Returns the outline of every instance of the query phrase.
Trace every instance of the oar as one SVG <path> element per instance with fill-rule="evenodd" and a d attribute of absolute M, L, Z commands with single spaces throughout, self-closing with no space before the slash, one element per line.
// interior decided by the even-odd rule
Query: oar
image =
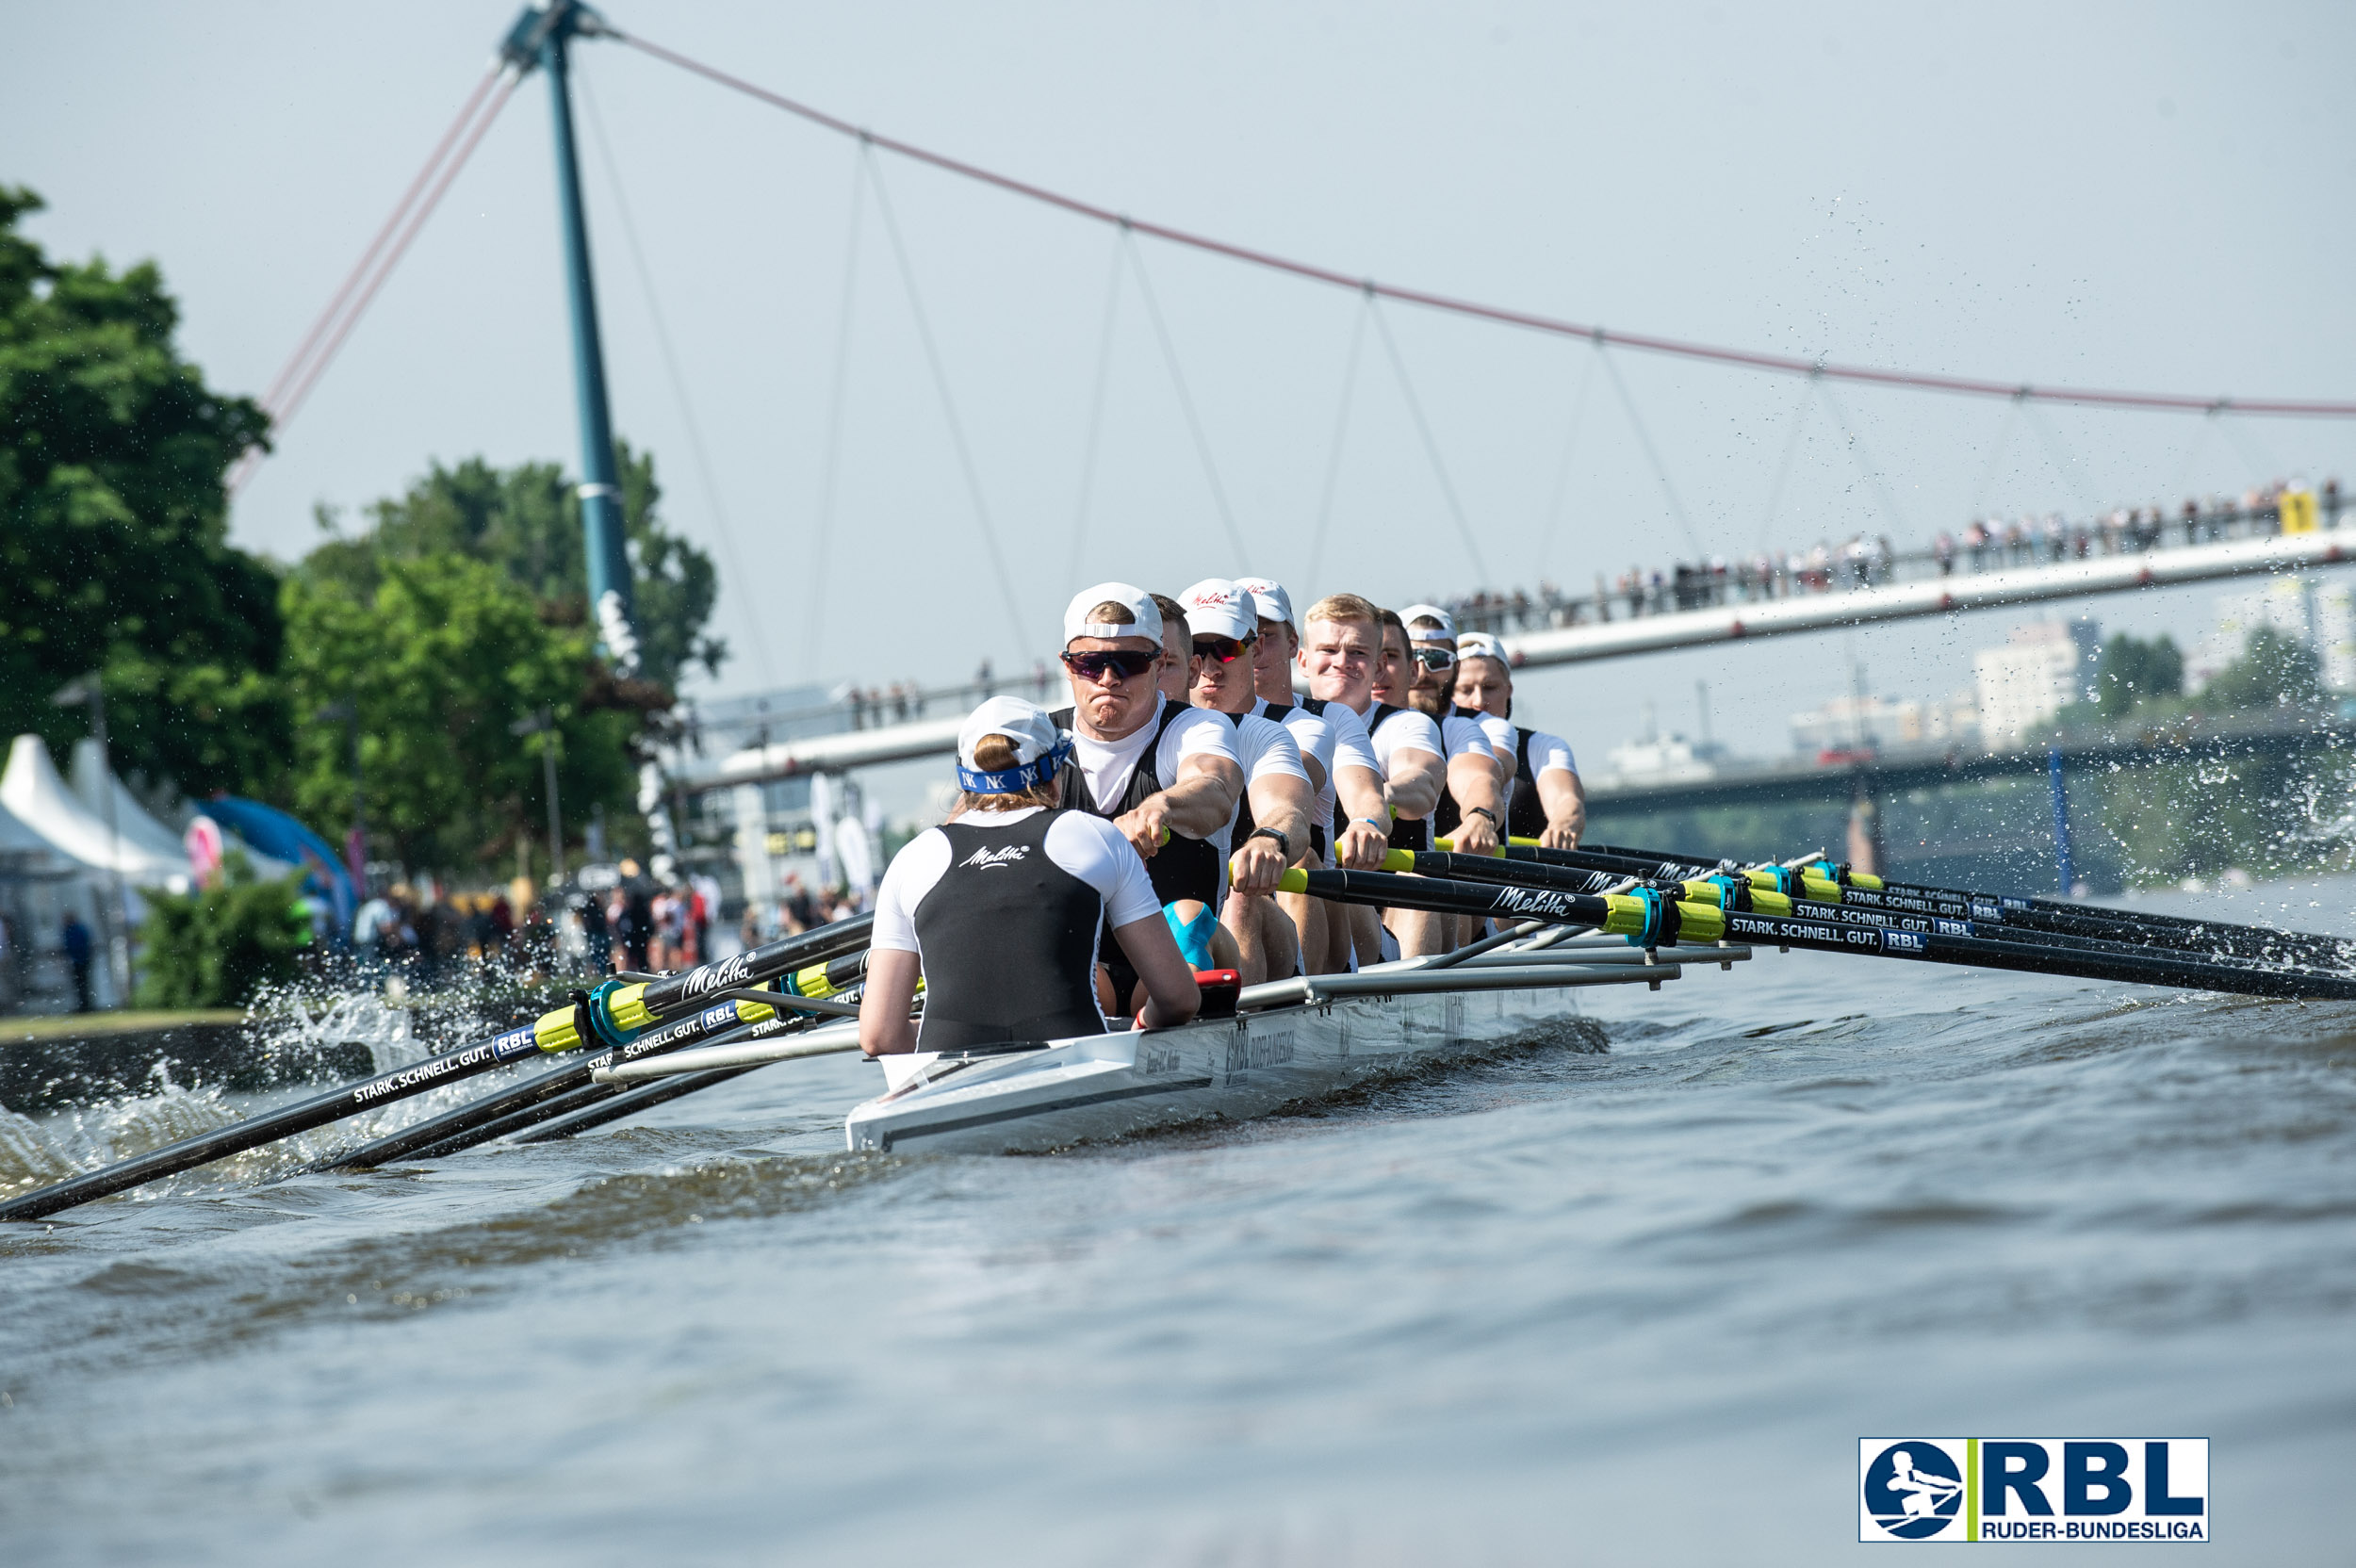
<path fill-rule="evenodd" d="M 1810 856 L 1795 865 L 1749 867 L 1740 871 L 1754 886 L 1795 897 L 1884 911 L 1891 915 L 1942 916 L 2025 932 L 2043 932 L 2174 948 L 2191 954 L 2287 964 L 2315 964 L 2345 972 L 2356 957 L 2356 945 L 2326 936 L 2090 906 L 2032 901 L 1974 891 L 1890 883 Z M 1503 851 L 1510 859 L 1577 868 L 1601 875 L 1633 875 L 1647 880 L 1694 881 L 1727 873 L 1730 862 L 1689 859 L 1649 852 L 1583 846 L 1575 852 L 1546 849 L 1530 840 L 1514 839 Z"/>
<path fill-rule="evenodd" d="M 1970 936 L 1977 928 L 1959 917 L 1895 912 L 1834 901 L 1793 897 L 1757 885 L 1740 872 L 1693 879 L 1645 884 L 1681 901 L 1710 905 L 1727 911 L 1753 912 L 1836 923 Z M 1612 874 L 1525 860 L 1438 852 L 1391 851 L 1383 869 L 1487 883 L 1522 883 L 1579 892 L 1594 892 Z M 2145 953 L 2151 944 L 2116 929 L 2104 937 L 2047 931 L 2004 924 L 1993 929 L 2000 939 L 2064 951 Z M 2233 968 L 2249 967 L 2257 961 L 2201 948 L 2198 956 Z M 1808 887 L 1838 896 L 1842 890 L 1810 878 Z M 2285 972 L 2280 964 L 2269 964 L 2265 972 Z"/>
<path fill-rule="evenodd" d="M 712 995 L 792 972 L 797 967 L 866 943 L 873 917 L 864 915 L 677 975 L 620 987 L 612 982 L 535 1021 L 446 1054 L 197 1135 L 0 1203 L 0 1219 L 34 1219 L 275 1141 L 532 1056 L 564 1053 L 589 1045 L 625 1041 Z"/>
<path fill-rule="evenodd" d="M 1641 888 L 1626 894 L 1598 896 L 1521 884 L 1501 885 L 1371 872 L 1295 870 L 1285 872 L 1279 888 L 1341 902 L 1593 926 L 1649 947 L 1702 943 L 1723 939 L 2032 972 L 2267 996 L 2356 999 L 2356 979 L 2310 972 L 2264 971 L 2120 951 L 2094 953 L 2054 950 L 1985 935 L 1970 922 L 1951 923 L 1963 930 L 1926 933 L 1725 910 Z"/>
<path fill-rule="evenodd" d="M 749 1073 L 764 1064 L 754 1064 L 659 1080 L 624 1090 L 602 1085 L 594 1086 L 605 1091 L 606 1099 L 573 1113 L 553 1119 L 510 1141 L 519 1144 L 532 1144 L 559 1140 Z"/>
<path fill-rule="evenodd" d="M 690 1033 L 665 1027 L 617 1047 L 444 1113 L 317 1165 L 310 1169 L 368 1169 L 402 1158 L 437 1158 L 618 1092 L 592 1083 L 596 1070 L 698 1043 L 715 1043 L 708 1030 Z M 794 992 L 735 989 L 724 994 L 739 1004 L 739 1020 L 777 1007 L 800 1006 L 801 1019 L 750 1017 L 744 1038 L 807 1026 L 807 1019 L 820 1012 L 834 1011 L 822 1004 L 863 982 L 866 948 L 798 972 Z M 734 1029 L 737 1025 L 720 1020 L 720 1028 Z"/>

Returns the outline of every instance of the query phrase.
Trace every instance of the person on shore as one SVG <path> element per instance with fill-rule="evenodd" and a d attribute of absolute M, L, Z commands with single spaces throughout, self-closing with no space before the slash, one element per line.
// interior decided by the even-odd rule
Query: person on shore
<path fill-rule="evenodd" d="M 1109 929 L 1140 998 L 1133 1026 L 1144 1030 L 1185 1023 L 1197 1013 L 1201 999 L 1144 861 L 1121 825 L 1066 801 L 1076 740 L 1034 703 L 999 695 L 980 704 L 959 728 L 957 777 L 963 792 L 949 821 L 918 836 L 888 865 L 880 884 L 859 1023 L 860 1048 L 871 1056 L 1097 1035 L 1108 1029 L 1099 972 L 1102 934 Z M 908 1018 L 920 977 L 927 998 L 921 1027 Z M 1164 810 L 1187 815 L 1190 801 Z"/>
<path fill-rule="evenodd" d="M 71 974 L 77 1014 L 95 1010 L 91 978 L 94 944 L 90 931 L 74 911 L 68 909 L 63 916 L 61 930 L 61 943 Z"/>
<path fill-rule="evenodd" d="M 1309 825 L 1316 791 L 1297 737 L 1280 715 L 1268 716 L 1255 690 L 1253 658 L 1260 630 L 1251 596 L 1227 580 L 1208 579 L 1192 585 L 1179 598 L 1190 640 L 1188 699 L 1195 707 L 1225 714 L 1235 727 L 1246 787 L 1225 838 L 1237 876 L 1220 909 L 1220 923 L 1237 945 L 1237 970 L 1244 986 L 1297 973 L 1301 942 L 1294 921 L 1273 893 L 1271 885 L 1289 866 L 1315 864 Z M 1266 880 L 1269 891 L 1248 890 Z M 1273 864 L 1249 871 L 1261 858 Z"/>
<path fill-rule="evenodd" d="M 1511 663 L 1500 642 L 1489 634 L 1470 633 L 1458 637 L 1459 659 L 1452 694 L 1456 711 L 1481 723 L 1500 761 L 1511 763 L 1512 776 L 1506 800 L 1507 831 L 1512 837 L 1535 839 L 1546 848 L 1577 849 L 1586 824 L 1585 793 L 1570 744 L 1560 737 L 1513 724 L 1513 694 Z"/>
<path fill-rule="evenodd" d="M 1066 608 L 1062 654 L 1073 704 L 1050 715 L 1058 728 L 1068 728 L 1072 742 L 1060 776 L 1063 804 L 1111 820 L 1144 860 L 1163 907 L 1185 901 L 1200 906 L 1186 929 L 1215 924 L 1222 870 L 1218 840 L 1234 813 L 1244 781 L 1231 726 L 1217 715 L 1169 700 L 1159 684 L 1170 659 L 1163 641 L 1163 614 L 1151 595 L 1127 583 L 1105 582 L 1083 591 Z M 1105 956 L 1113 988 L 1112 1013 L 1130 1013 L 1138 975 L 1117 942 Z M 1202 929 L 1198 951 L 1207 951 L 1209 932 Z"/>

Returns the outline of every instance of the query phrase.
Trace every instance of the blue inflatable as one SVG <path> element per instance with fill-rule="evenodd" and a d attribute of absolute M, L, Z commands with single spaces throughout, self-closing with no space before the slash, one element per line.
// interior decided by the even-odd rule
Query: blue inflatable
<path fill-rule="evenodd" d="M 335 849 L 326 841 L 292 815 L 274 808 L 239 797 L 221 795 L 203 803 L 203 811 L 262 855 L 303 867 L 308 874 L 305 889 L 328 900 L 334 914 L 334 928 L 339 937 L 350 930 L 356 904 L 352 879 Z"/>

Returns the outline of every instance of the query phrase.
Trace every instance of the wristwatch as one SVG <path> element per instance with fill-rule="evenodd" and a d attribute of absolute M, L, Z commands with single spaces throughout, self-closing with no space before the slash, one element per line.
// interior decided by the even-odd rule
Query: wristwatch
<path fill-rule="evenodd" d="M 1288 837 L 1281 831 L 1268 826 L 1257 826 L 1247 838 L 1247 842 L 1251 839 L 1264 837 L 1273 840 L 1279 846 L 1281 852 L 1288 864 L 1293 859 Z"/>
<path fill-rule="evenodd" d="M 1464 815 L 1479 815 L 1488 820 L 1494 829 L 1501 835 L 1504 831 L 1504 825 L 1496 814 L 1487 808 L 1473 807 Z"/>

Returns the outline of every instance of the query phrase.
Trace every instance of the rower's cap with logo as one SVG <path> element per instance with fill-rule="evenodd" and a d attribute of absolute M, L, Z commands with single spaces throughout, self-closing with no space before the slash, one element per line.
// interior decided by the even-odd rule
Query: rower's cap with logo
<path fill-rule="evenodd" d="M 1139 637 L 1158 645 L 1162 640 L 1163 617 L 1148 592 L 1127 583 L 1109 581 L 1083 590 L 1071 600 L 1064 614 L 1065 645 L 1079 638 L 1115 639 Z M 1090 613 L 1102 604 L 1118 604 L 1130 612 L 1131 619 L 1128 623 L 1090 621 Z"/>
<path fill-rule="evenodd" d="M 1420 603 L 1407 607 L 1399 612 L 1400 620 L 1408 629 L 1411 639 L 1417 641 L 1446 640 L 1453 645 L 1457 638 L 1455 623 L 1448 612 L 1434 605 Z M 1421 621 L 1436 622 L 1439 629 L 1435 631 L 1417 629 L 1417 623 Z"/>
<path fill-rule="evenodd" d="M 1493 634 L 1482 632 L 1461 633 L 1455 641 L 1459 658 L 1484 658 L 1510 666 L 1511 662 L 1499 639 Z"/>
<path fill-rule="evenodd" d="M 1256 577 L 1242 577 L 1232 580 L 1235 586 L 1252 597 L 1257 616 L 1262 619 L 1282 622 L 1288 626 L 1294 625 L 1293 611 L 1286 589 L 1272 580 Z"/>
<path fill-rule="evenodd" d="M 1208 578 L 1188 587 L 1177 598 L 1186 609 L 1188 626 L 1193 634 L 1249 640 L 1257 634 L 1258 614 L 1250 595 L 1233 580 Z"/>
<path fill-rule="evenodd" d="M 1071 751 L 1070 736 L 1057 727 L 1049 712 L 1034 703 L 1012 695 L 997 695 L 981 703 L 961 725 L 957 739 L 958 778 L 961 788 L 973 793 L 1007 793 L 1029 790 L 1055 776 Z M 992 736 L 1002 736 L 1014 745 L 1016 767 L 987 772 L 979 767 L 976 753 L 982 742 Z"/>

